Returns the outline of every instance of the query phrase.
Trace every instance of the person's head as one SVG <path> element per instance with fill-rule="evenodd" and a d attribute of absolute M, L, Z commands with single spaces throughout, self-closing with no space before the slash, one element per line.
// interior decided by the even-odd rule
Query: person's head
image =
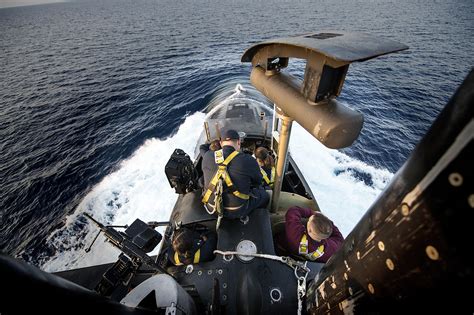
<path fill-rule="evenodd" d="M 221 132 L 221 142 L 220 140 L 221 147 L 227 146 L 231 146 L 235 148 L 236 151 L 240 150 L 241 143 L 239 134 L 235 130 L 231 129 L 226 129 Z"/>
<path fill-rule="evenodd" d="M 265 147 L 258 147 L 255 151 L 255 156 L 259 165 L 262 167 L 270 168 L 274 166 L 274 162 L 272 157 L 269 152 Z"/>
<path fill-rule="evenodd" d="M 307 223 L 307 231 L 310 238 L 316 241 L 320 241 L 328 238 L 332 234 L 333 230 L 333 225 L 331 221 L 324 215 L 320 212 L 315 212 L 309 219 Z"/>
<path fill-rule="evenodd" d="M 194 238 L 195 236 L 192 230 L 184 228 L 175 232 L 175 234 L 172 243 L 173 250 L 181 256 L 185 258 L 183 263 L 187 264 L 192 263 L 194 255 L 193 248 L 194 250 Z"/>

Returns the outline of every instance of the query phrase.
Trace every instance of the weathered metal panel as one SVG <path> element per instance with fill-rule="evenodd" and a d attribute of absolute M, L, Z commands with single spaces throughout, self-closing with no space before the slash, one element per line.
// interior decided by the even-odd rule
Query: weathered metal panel
<path fill-rule="evenodd" d="M 474 194 L 473 190 L 474 160 L 474 70 L 464 82 L 388 187 L 364 216 L 347 238 L 342 249 L 330 259 L 309 289 L 307 307 L 311 314 L 335 313 L 394 313 L 420 311 L 437 313 L 441 309 L 451 307 L 457 313 L 473 313 L 472 290 L 467 289 L 473 284 L 474 276 L 472 257 L 472 228 L 474 220 Z"/>
<path fill-rule="evenodd" d="M 256 53 L 265 46 L 274 47 L 266 50 L 267 57 L 292 57 L 306 59 L 309 52 L 313 51 L 329 58 L 347 63 L 358 61 L 362 61 L 393 52 L 404 50 L 408 48 L 407 46 L 391 40 L 363 33 L 332 31 L 321 31 L 323 32 L 302 35 L 291 37 L 274 39 L 257 44 L 248 49 L 243 55 L 241 59 L 242 62 L 251 62 Z"/>

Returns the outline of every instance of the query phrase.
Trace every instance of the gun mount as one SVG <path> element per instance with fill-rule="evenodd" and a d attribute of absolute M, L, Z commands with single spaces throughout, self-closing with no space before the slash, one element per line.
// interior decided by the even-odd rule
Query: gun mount
<path fill-rule="evenodd" d="M 167 274 L 167 271 L 153 260 L 147 253 L 152 251 L 160 242 L 162 238 L 161 234 L 154 230 L 155 222 L 151 226 L 142 221 L 137 219 L 123 232 L 118 231 L 112 226 L 106 226 L 94 219 L 91 215 L 84 213 L 85 216 L 96 224 L 104 234 L 107 240 L 114 246 L 122 251 L 117 262 L 112 265 L 104 274 L 102 279 L 96 287 L 95 290 L 102 295 L 109 295 L 118 285 L 128 285 L 129 280 L 135 275 L 139 267 L 144 263 L 154 271 Z"/>

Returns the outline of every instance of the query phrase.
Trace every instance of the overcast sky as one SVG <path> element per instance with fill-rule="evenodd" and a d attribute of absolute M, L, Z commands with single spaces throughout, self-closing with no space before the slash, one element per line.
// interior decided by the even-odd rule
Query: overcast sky
<path fill-rule="evenodd" d="M 0 0 L 0 8 L 12 7 L 30 5 L 44 4 L 46 3 L 65 2 L 62 0 Z"/>

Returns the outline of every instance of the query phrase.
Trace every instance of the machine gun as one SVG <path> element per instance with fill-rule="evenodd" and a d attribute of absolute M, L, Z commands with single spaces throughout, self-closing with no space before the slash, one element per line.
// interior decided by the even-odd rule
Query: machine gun
<path fill-rule="evenodd" d="M 136 273 L 138 269 L 143 263 L 156 272 L 167 273 L 165 269 L 155 262 L 147 253 L 152 251 L 160 242 L 162 238 L 161 234 L 154 230 L 155 227 L 169 225 L 169 222 L 153 222 L 149 224 L 137 219 L 129 226 L 122 226 L 126 230 L 123 232 L 117 231 L 114 226 L 106 226 L 94 219 L 91 215 L 84 213 L 85 216 L 96 224 L 101 229 L 91 244 L 86 250 L 88 253 L 100 233 L 103 232 L 108 241 L 113 245 L 122 251 L 117 262 L 105 272 L 101 280 L 95 289 L 101 295 L 108 296 L 113 292 L 117 292 L 116 288 L 120 286 L 124 289 L 119 292 L 125 291 L 128 286 L 131 279 Z"/>

